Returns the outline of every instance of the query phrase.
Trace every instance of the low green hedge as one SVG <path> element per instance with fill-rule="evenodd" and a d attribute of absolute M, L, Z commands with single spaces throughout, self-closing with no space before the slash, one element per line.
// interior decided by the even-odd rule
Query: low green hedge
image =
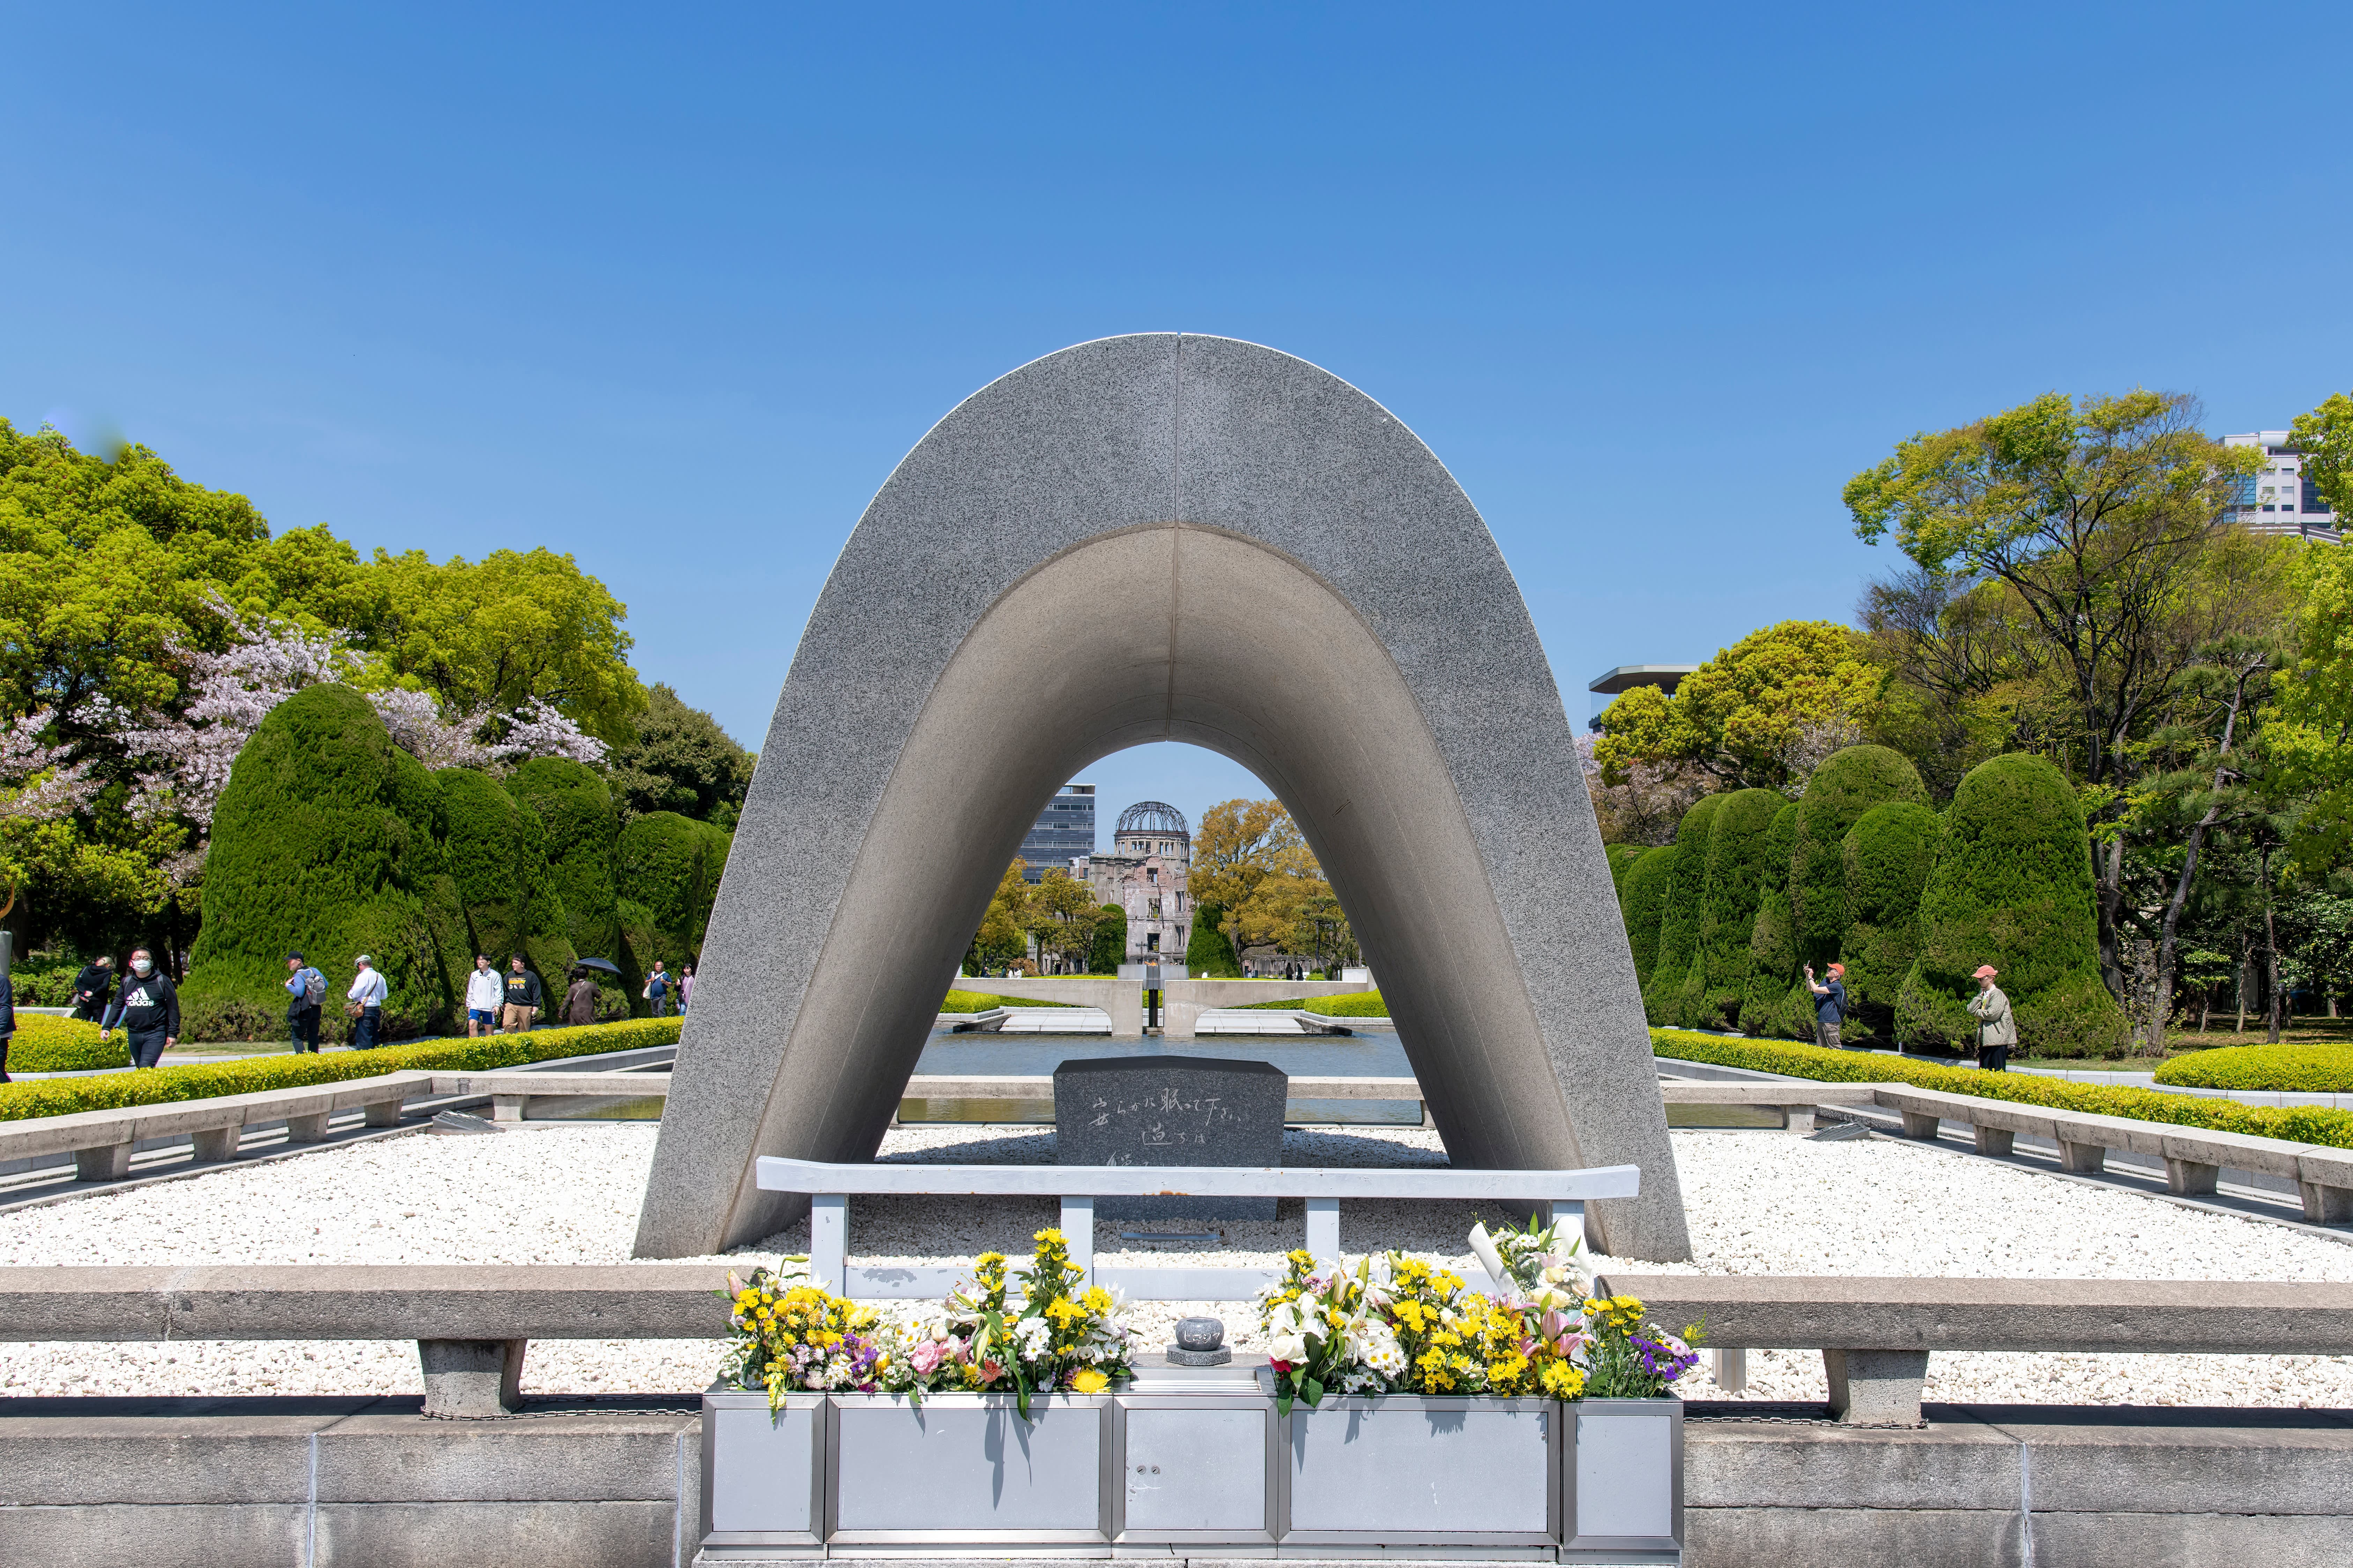
<path fill-rule="evenodd" d="M 9 1043 L 7 1064 L 10 1071 L 23 1073 L 59 1073 L 128 1067 L 127 1038 L 119 1034 L 111 1041 L 101 1042 L 100 1026 L 90 1021 L 53 1016 L 18 1013 L 16 1029 Z"/>
<path fill-rule="evenodd" d="M 1060 1002 L 1032 1000 L 1018 997 L 952 989 L 946 994 L 937 1011 L 945 1014 L 976 1014 L 1004 1006 L 1034 1007 L 1068 1007 L 1075 1005 Z"/>
<path fill-rule="evenodd" d="M 1345 1017 L 1385 1017 L 1388 1016 L 1379 993 L 1376 991 L 1238 1005 L 1233 1010 L 1261 1009 L 1312 1012 L 1320 1016 Z"/>
<path fill-rule="evenodd" d="M 615 1052 L 677 1043 L 681 1021 L 674 1017 L 536 1030 L 523 1034 L 448 1039 L 364 1051 L 256 1056 L 229 1061 L 0 1085 L 0 1120 L 15 1120 L 301 1087 L 410 1070 L 479 1071 L 560 1058 Z"/>
<path fill-rule="evenodd" d="M 1901 1082 L 1926 1089 L 2087 1113 L 2108 1115 L 2329 1146 L 2353 1148 L 2353 1110 L 2247 1106 L 2232 1101 L 2126 1087 L 2098 1086 L 2026 1074 L 1993 1073 L 1943 1067 L 1869 1053 L 1835 1051 L 1805 1045 L 1715 1037 L 1655 1027 L 1651 1031 L 1655 1056 L 1839 1082 Z"/>
<path fill-rule="evenodd" d="M 2333 1045 L 2281 1044 L 2206 1049 L 2168 1060 L 2154 1073 L 2158 1082 L 2186 1087 L 2302 1092 L 2353 1092 L 2353 1047 Z"/>

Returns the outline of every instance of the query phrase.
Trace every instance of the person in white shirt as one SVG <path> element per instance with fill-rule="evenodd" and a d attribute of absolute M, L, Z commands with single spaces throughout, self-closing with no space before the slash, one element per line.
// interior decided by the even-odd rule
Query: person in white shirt
<path fill-rule="evenodd" d="M 504 993 L 501 978 L 485 954 L 478 954 L 467 983 L 466 1002 L 469 1037 L 474 1037 L 497 1032 Z"/>
<path fill-rule="evenodd" d="M 373 968 L 370 955 L 361 953 L 355 960 L 356 976 L 347 994 L 347 1002 L 355 1005 L 351 1042 L 353 1049 L 371 1049 L 381 1044 L 382 1008 L 388 993 L 388 984 L 384 976 Z"/>

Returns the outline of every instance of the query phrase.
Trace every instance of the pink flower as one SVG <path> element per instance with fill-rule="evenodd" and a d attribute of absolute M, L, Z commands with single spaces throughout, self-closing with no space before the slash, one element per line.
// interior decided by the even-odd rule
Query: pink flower
<path fill-rule="evenodd" d="M 910 1353 L 909 1363 L 919 1374 L 929 1375 L 936 1370 L 945 1356 L 945 1348 L 936 1342 L 927 1341 L 915 1347 Z"/>

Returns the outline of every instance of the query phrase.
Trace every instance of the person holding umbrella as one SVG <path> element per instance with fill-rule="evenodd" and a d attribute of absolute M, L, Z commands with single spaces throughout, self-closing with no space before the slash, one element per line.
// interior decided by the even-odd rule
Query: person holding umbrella
<path fill-rule="evenodd" d="M 562 1006 L 562 1022 L 566 1026 L 576 1026 L 594 1023 L 597 988 L 592 973 L 584 966 L 575 968 Z"/>

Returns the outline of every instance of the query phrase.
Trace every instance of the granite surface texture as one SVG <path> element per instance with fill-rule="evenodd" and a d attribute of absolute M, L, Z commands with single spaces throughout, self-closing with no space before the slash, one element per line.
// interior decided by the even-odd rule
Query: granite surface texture
<path fill-rule="evenodd" d="M 753 1185 L 754 1154 L 851 1162 L 872 1154 L 994 887 L 1045 798 L 1096 758 L 1151 740 L 1198 742 L 1250 767 L 1286 803 L 1346 906 L 1452 1160 L 1465 1166 L 1526 1169 L 1638 1163 L 1641 1195 L 1594 1205 L 1588 1223 L 1615 1256 L 1681 1260 L 1690 1248 L 1632 966 L 1565 709 L 1516 584 L 1479 514 L 1433 453 L 1372 399 L 1305 361 L 1228 339 L 1151 333 L 1081 344 L 1018 368 L 952 410 L 892 473 L 851 535 L 808 622 L 766 736 L 704 946 L 637 1242 L 641 1257 L 696 1256 L 768 1235 L 797 1215 L 797 1200 Z"/>
<path fill-rule="evenodd" d="M 1289 1077 L 1268 1063 L 1174 1055 L 1066 1060 L 1053 1073 L 1057 1163 L 1087 1166 L 1134 1165 L 1281 1167 Z M 1098 1219 L 1135 1220 L 1179 1217 L 1273 1221 L 1279 1200 L 1270 1197 L 1098 1197 L 1093 1209 Z"/>

